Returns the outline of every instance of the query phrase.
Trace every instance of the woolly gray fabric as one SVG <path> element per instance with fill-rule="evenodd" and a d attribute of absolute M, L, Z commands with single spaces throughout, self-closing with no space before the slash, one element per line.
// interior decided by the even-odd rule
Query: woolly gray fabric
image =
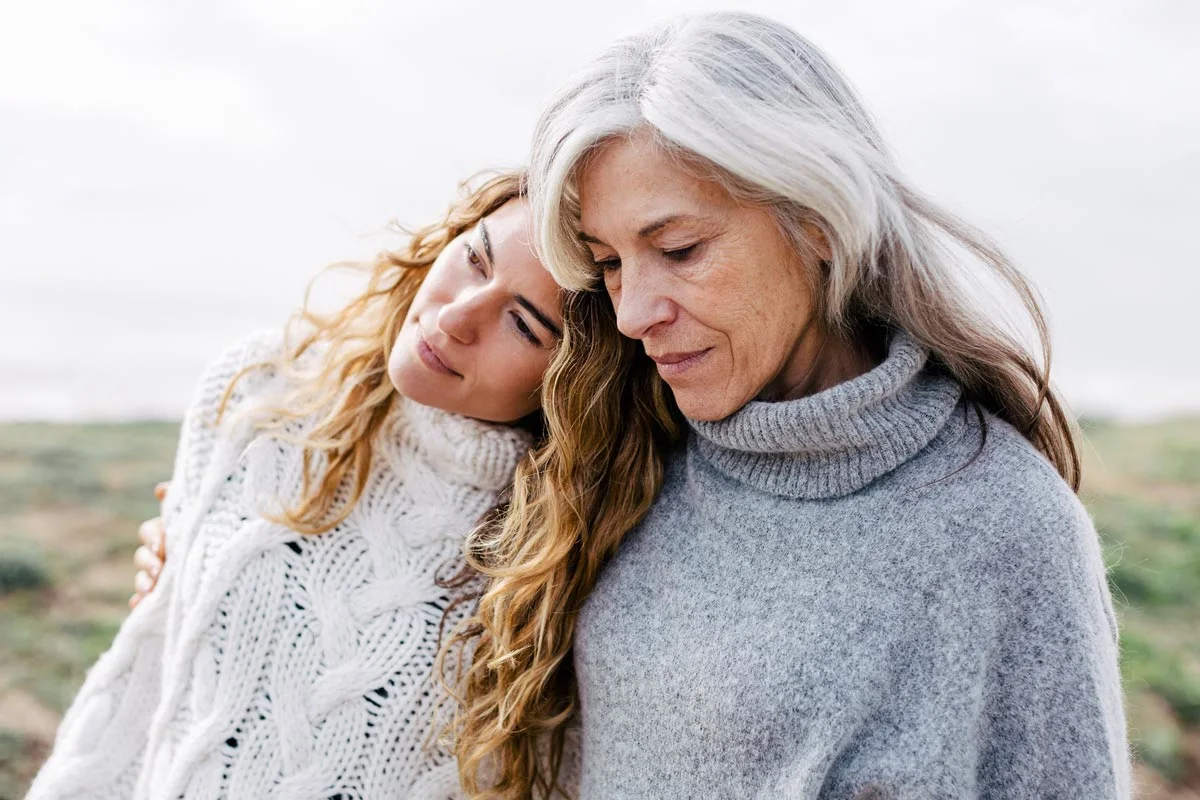
<path fill-rule="evenodd" d="M 886 361 L 863 376 L 807 398 L 779 403 L 752 403 L 720 423 L 693 422 L 686 446 L 669 462 L 664 489 L 646 520 L 627 537 L 582 610 L 576 631 L 575 658 L 582 712 L 582 798 L 786 798 L 924 800 L 931 798 L 1128 798 L 1130 766 L 1117 661 L 1117 628 L 1096 533 L 1085 509 L 1047 461 L 1008 424 L 986 414 L 986 433 L 955 382 L 928 368 L 926 352 L 902 332 L 893 337 Z"/>

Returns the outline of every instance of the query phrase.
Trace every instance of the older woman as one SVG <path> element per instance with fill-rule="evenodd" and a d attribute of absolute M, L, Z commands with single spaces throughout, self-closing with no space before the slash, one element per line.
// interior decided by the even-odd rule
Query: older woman
<path fill-rule="evenodd" d="M 580 291 L 567 302 L 564 340 L 547 377 L 545 406 L 551 441 L 521 470 L 509 516 L 477 532 L 470 542 L 476 563 L 494 578 L 476 617 L 478 638 L 460 730 L 459 758 L 466 787 L 492 797 L 519 797 L 553 775 L 563 729 L 578 712 L 582 723 L 582 797 L 944 798 L 1127 797 L 1129 766 L 1117 660 L 1117 629 L 1095 531 L 1076 495 L 1080 468 L 1072 428 L 1049 381 L 1046 324 L 1029 286 L 990 243 L 907 185 L 847 81 L 812 44 L 781 24 L 750 15 L 721 13 L 678 20 L 617 42 L 567 85 L 540 120 L 533 157 L 533 199 L 542 253 L 560 283 Z M 1044 350 L 1036 357 L 975 303 L 961 278 L 988 269 L 1021 299 Z"/>

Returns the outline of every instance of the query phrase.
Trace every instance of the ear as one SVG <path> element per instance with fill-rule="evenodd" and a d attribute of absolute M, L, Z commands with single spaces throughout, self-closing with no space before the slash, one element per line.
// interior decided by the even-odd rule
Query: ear
<path fill-rule="evenodd" d="M 828 239 L 820 226 L 812 222 L 808 221 L 801 223 L 801 228 L 807 241 L 814 249 L 821 262 L 828 262 L 832 260 L 832 250 Z"/>

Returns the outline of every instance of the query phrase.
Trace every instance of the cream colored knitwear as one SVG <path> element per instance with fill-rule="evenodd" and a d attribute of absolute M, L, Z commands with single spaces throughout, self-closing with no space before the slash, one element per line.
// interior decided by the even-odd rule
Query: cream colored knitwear
<path fill-rule="evenodd" d="M 279 353 L 280 336 L 259 334 L 227 350 L 204 374 L 184 423 L 171 488 L 164 511 L 170 552 L 158 588 L 133 612 L 88 677 L 62 724 L 53 752 L 34 783 L 29 798 L 439 798 L 459 795 L 456 764 L 431 735 L 437 706 L 444 696 L 431 676 L 449 593 L 434 582 L 460 564 L 463 537 L 511 482 L 516 464 L 529 447 L 528 435 L 514 428 L 490 425 L 401 400 L 381 431 L 367 489 L 346 520 L 327 534 L 306 537 L 263 518 L 261 509 L 295 498 L 301 484 L 299 448 L 258 434 L 237 415 L 212 427 L 221 394 L 240 368 Z M 232 404 L 238 410 L 278 390 L 282 379 L 265 369 L 242 378 Z M 444 622 L 453 626 L 469 609 L 460 607 Z"/>

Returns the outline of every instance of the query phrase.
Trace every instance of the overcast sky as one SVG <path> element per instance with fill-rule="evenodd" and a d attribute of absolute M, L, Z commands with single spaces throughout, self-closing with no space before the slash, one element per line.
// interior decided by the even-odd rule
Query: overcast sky
<path fill-rule="evenodd" d="M 365 2 L 358 0 L 207 0 L 203 2 L 11 1 L 0 4 L 0 418 L 177 416 L 200 369 L 226 342 L 250 329 L 279 324 L 300 301 L 306 281 L 328 262 L 368 255 L 397 241 L 378 232 L 388 220 L 422 224 L 446 206 L 460 180 L 483 168 L 521 164 L 539 108 L 568 73 L 615 37 L 677 12 L 730 6 L 695 2 Z M 1052 320 L 1058 379 L 1076 411 L 1145 415 L 1200 408 L 1200 360 L 1194 353 L 1200 266 L 1195 250 L 1200 198 L 1200 7 L 1194 0 L 811 2 L 790 0 L 737 4 L 788 22 L 826 50 L 860 90 L 916 184 L 1000 239 L 1044 293 Z"/>

